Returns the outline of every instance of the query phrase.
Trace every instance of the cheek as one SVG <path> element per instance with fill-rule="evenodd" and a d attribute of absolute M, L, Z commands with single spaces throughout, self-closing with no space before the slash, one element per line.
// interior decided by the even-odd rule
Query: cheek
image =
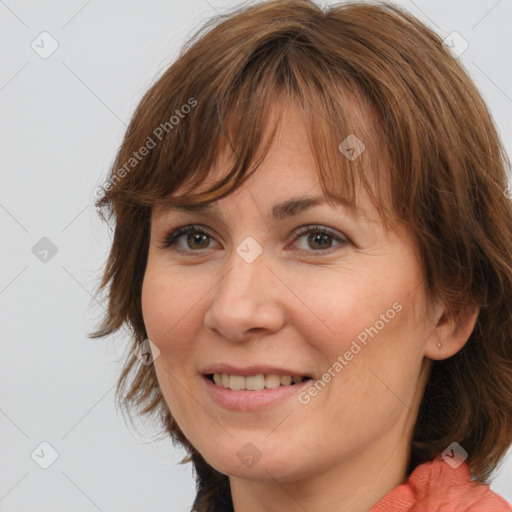
<path fill-rule="evenodd" d="M 306 295 L 310 312 L 300 317 L 301 327 L 314 351 L 322 354 L 321 368 L 335 374 L 330 387 L 333 391 L 342 388 L 354 390 L 353 397 L 361 397 L 368 394 L 375 397 L 375 389 L 386 385 L 379 381 L 379 376 L 392 388 L 401 389 L 414 379 L 423 358 L 423 343 L 428 330 L 423 319 L 424 304 L 415 267 L 407 259 L 395 266 L 389 265 L 385 276 L 377 269 L 371 272 L 345 272 L 337 278 L 337 282 L 326 287 L 326 283 L 316 281 L 314 286 L 310 286 Z M 314 316 L 311 311 L 320 311 L 320 315 Z"/>
<path fill-rule="evenodd" d="M 318 282 L 312 287 L 310 283 L 304 292 L 306 307 L 300 321 L 313 342 L 318 339 L 318 350 L 335 357 L 350 349 L 353 341 L 357 341 L 362 346 L 371 339 L 380 337 L 382 333 L 393 330 L 401 313 L 396 311 L 402 306 L 396 304 L 403 293 L 398 291 L 395 287 L 383 286 L 376 276 L 361 275 L 355 272 L 351 275 L 337 276 L 336 282 L 324 283 Z"/>
<path fill-rule="evenodd" d="M 155 342 L 163 353 L 179 350 L 179 345 L 172 340 L 186 339 L 193 334 L 184 332 L 192 329 L 199 324 L 193 320 L 198 313 L 200 304 L 197 304 L 199 295 L 197 291 L 185 285 L 178 275 L 168 269 L 152 266 L 148 261 L 148 267 L 146 271 L 142 287 L 141 302 L 143 318 L 148 338 Z"/>
<path fill-rule="evenodd" d="M 154 362 L 157 379 L 164 398 L 174 418 L 184 432 L 189 432 L 195 428 L 190 422 L 196 417 L 198 412 L 187 390 L 187 379 L 192 371 L 194 345 L 188 341 L 194 338 L 201 324 L 197 316 L 199 311 L 197 296 L 193 289 L 185 287 L 176 273 L 148 262 L 142 288 L 141 301 L 143 318 L 148 338 L 158 346 L 161 355 Z"/>
<path fill-rule="evenodd" d="M 413 295 L 391 293 L 368 305 L 368 311 L 353 324 L 357 329 L 351 331 L 352 335 L 339 337 L 338 354 L 342 356 L 342 369 L 338 374 L 342 378 L 336 378 L 332 391 L 335 397 L 343 394 L 343 408 L 353 411 L 360 419 L 359 424 L 362 425 L 379 417 L 382 421 L 386 418 L 390 421 L 407 406 L 411 407 L 416 394 L 423 358 L 423 348 L 426 330 L 424 325 L 416 322 L 417 297 Z M 335 361 L 336 353 L 330 358 Z"/>
<path fill-rule="evenodd" d="M 167 301 L 173 298 L 167 293 L 164 285 L 156 279 L 156 274 L 148 268 L 145 274 L 142 287 L 141 302 L 142 313 L 145 327 L 149 338 L 156 341 L 159 338 L 161 338 L 161 333 L 165 327 L 166 312 L 168 313 Z"/>

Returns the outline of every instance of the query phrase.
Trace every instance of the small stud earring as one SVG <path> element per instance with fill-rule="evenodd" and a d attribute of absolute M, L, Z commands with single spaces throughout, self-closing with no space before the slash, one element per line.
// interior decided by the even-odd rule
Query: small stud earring
<path fill-rule="evenodd" d="M 440 342 L 438 342 L 438 346 L 437 344 L 439 350 L 443 349 L 442 348 L 442 343 Z"/>

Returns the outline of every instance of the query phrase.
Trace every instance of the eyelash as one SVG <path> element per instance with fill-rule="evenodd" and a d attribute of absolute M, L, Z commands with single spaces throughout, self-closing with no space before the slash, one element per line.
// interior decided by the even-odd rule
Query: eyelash
<path fill-rule="evenodd" d="M 211 238 L 215 238 L 212 235 L 199 226 L 195 225 L 185 225 L 172 230 L 165 236 L 161 247 L 164 249 L 172 248 L 173 251 L 184 253 L 199 253 L 208 249 L 186 250 L 171 247 L 176 245 L 176 241 L 183 235 L 193 233 L 203 235 Z M 339 245 L 325 249 L 306 251 L 307 252 L 323 253 L 330 252 L 340 246 L 344 246 L 350 243 L 348 238 L 340 236 L 328 228 L 318 225 L 312 225 L 304 229 L 300 228 L 295 232 L 293 241 L 292 243 L 302 236 L 310 234 L 323 234 L 327 235 L 340 243 Z"/>

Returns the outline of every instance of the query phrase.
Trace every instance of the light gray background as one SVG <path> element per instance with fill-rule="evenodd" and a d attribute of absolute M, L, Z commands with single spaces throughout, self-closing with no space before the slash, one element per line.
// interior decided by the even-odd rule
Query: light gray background
<path fill-rule="evenodd" d="M 148 425 L 139 429 L 147 434 L 144 439 L 128 428 L 114 406 L 114 388 L 123 354 L 123 339 L 90 341 L 86 336 L 103 310 L 91 297 L 111 242 L 108 230 L 95 215 L 92 191 L 105 177 L 134 108 L 157 75 L 170 64 L 189 34 L 216 11 L 222 12 L 236 5 L 232 0 L 152 0 L 145 2 L 113 0 L 33 1 L 0 0 L 0 167 L 2 175 L 0 194 L 0 218 L 2 238 L 0 285 L 1 330 L 0 421 L 0 510 L 5 512 L 52 511 L 188 511 L 195 495 L 191 467 L 177 464 L 185 453 L 174 449 L 169 441 L 150 442 L 155 431 Z M 512 0 L 445 1 L 398 1 L 444 37 L 456 30 L 469 42 L 469 49 L 460 57 L 486 98 L 510 155 L 512 140 L 512 75 L 510 67 L 512 44 Z M 491 487 L 512 502 L 512 459 L 510 455 Z M 46 470 L 37 466 L 30 454 L 45 440 L 59 452 L 59 458 Z M 60 46 L 48 59 L 42 59 L 30 46 L 42 31 L 48 31 Z M 32 248 L 42 237 L 48 237 L 58 250 L 45 264 L 32 253 Z"/>

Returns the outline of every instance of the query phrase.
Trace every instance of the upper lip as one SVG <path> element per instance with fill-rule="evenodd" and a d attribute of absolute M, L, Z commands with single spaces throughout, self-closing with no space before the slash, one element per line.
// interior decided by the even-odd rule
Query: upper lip
<path fill-rule="evenodd" d="M 200 372 L 205 375 L 219 373 L 219 374 L 223 373 L 242 376 L 252 376 L 260 374 L 267 374 L 286 375 L 300 377 L 308 377 L 311 375 L 300 371 L 267 365 L 254 365 L 242 367 L 223 363 L 216 363 L 204 367 Z"/>

